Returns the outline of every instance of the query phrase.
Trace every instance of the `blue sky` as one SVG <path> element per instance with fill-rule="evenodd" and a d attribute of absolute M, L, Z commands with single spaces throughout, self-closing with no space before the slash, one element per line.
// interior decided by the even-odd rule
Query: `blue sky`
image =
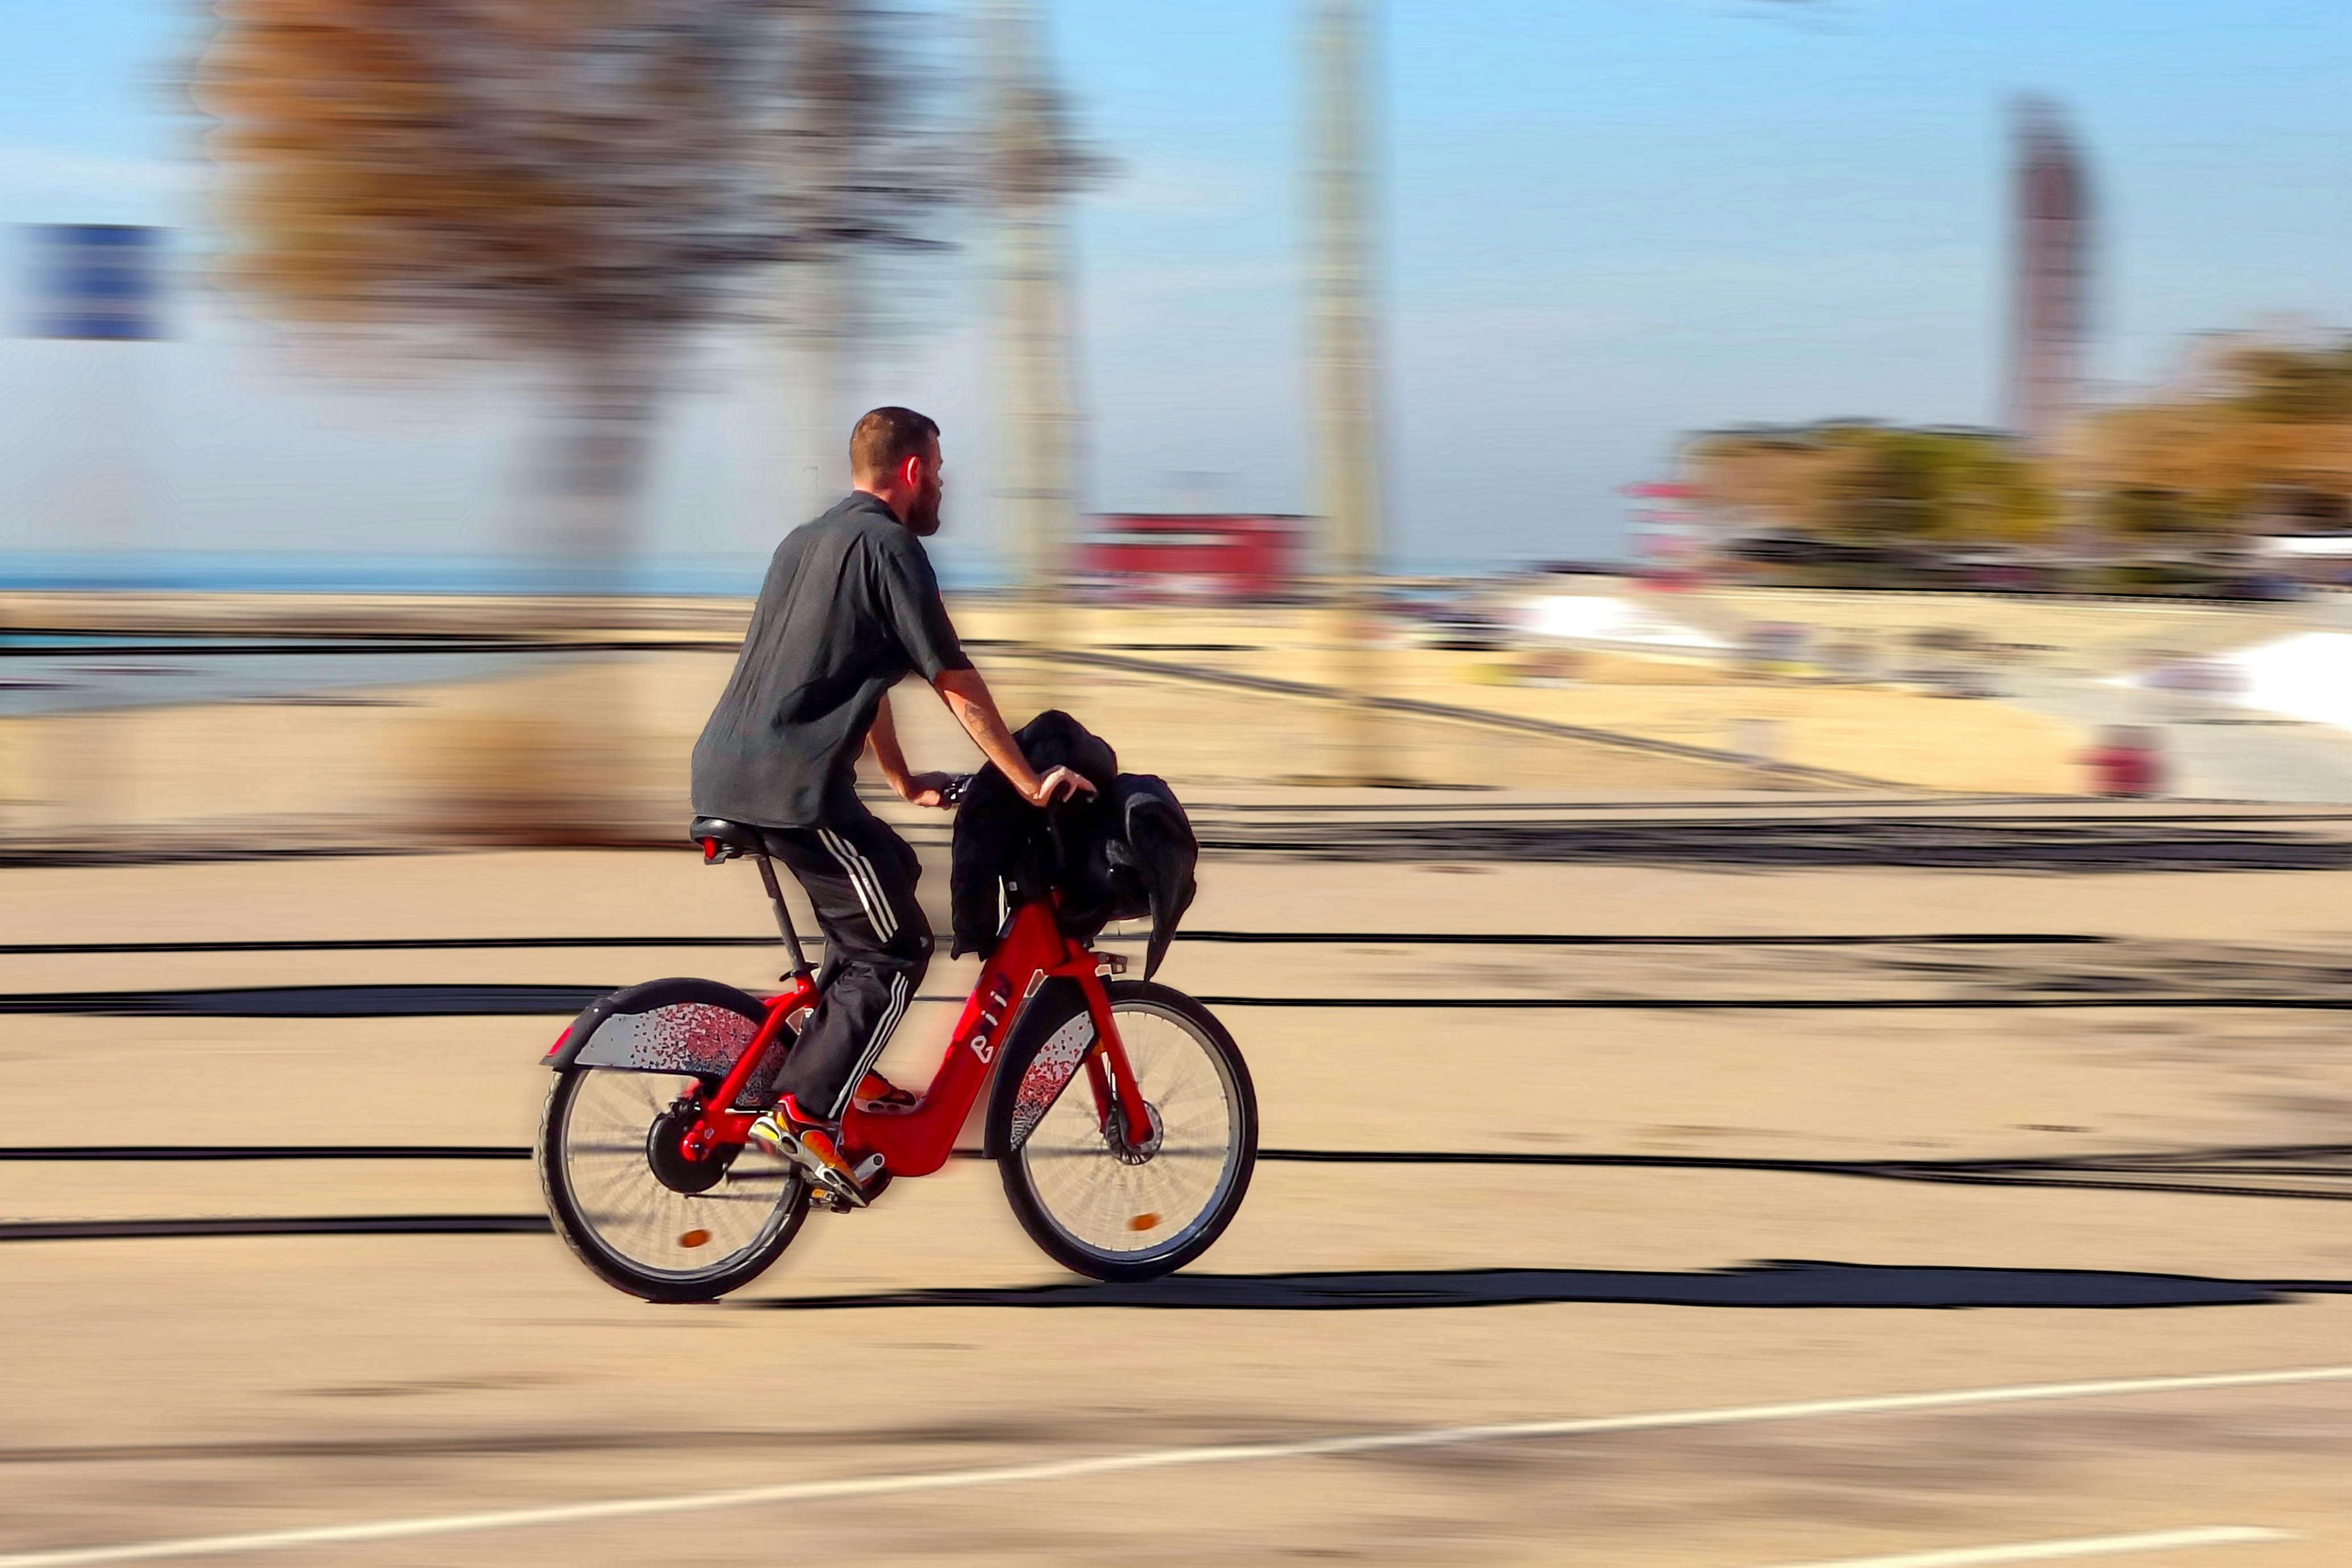
<path fill-rule="evenodd" d="M 1381 11 L 1384 272 L 1392 528 L 1400 558 L 1602 554 L 1619 543 L 1618 485 L 1663 471 L 1679 431 L 1717 424 L 1849 415 L 1972 424 L 1996 416 L 2001 318 L 2003 100 L 2022 89 L 2062 100 L 2089 151 L 2101 208 L 2096 372 L 2120 384 L 2160 375 L 2189 333 L 2276 317 L 2352 323 L 2352 6 L 2313 0 L 1395 0 Z M 1278 510 L 1306 508 L 1298 271 L 1299 2 L 1140 6 L 1129 0 L 1067 0 L 1049 11 L 1055 50 L 1089 133 L 1119 171 L 1082 202 L 1077 222 L 1090 500 L 1104 509 L 1199 502 Z M 293 370 L 218 304 L 200 305 L 206 326 L 146 394 L 170 435 L 176 542 L 292 543 L 302 535 L 278 521 L 335 500 L 362 535 L 444 549 L 478 538 L 518 472 L 512 389 L 478 390 L 463 416 L 403 407 Z M 192 127 L 169 86 L 200 15 L 157 0 L 93 0 L 69 8 L 0 0 L 12 57 L 0 108 L 0 220 L 189 220 L 195 186 L 170 165 L 188 153 Z M 653 538 L 666 549 L 745 548 L 772 534 L 746 447 L 761 428 L 744 357 L 722 346 L 699 363 L 673 418 L 654 499 Z M 968 258 L 945 264 L 930 298 L 877 353 L 871 390 L 941 410 L 966 476 L 985 476 L 985 425 Z M 72 380 L 55 346 L 5 342 L 10 396 Z M 0 483 L 22 484 L 35 458 L 0 442 Z M 985 547 L 974 525 L 950 548 Z"/>

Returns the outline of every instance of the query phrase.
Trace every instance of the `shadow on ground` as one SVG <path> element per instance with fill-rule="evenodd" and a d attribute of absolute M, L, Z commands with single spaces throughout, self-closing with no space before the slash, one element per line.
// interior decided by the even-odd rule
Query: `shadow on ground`
<path fill-rule="evenodd" d="M 1570 822 L 1340 820 L 1211 826 L 1199 829 L 1203 848 L 1346 861 L 1485 861 L 1768 868 L 1856 866 L 2037 872 L 2325 870 L 2352 867 L 2352 839 L 2327 834 L 2178 817 L 1954 817 L 1932 818 L 1803 818 L 1763 821 L 1652 820 L 1598 823 Z"/>
<path fill-rule="evenodd" d="M 2352 1294 L 2352 1281 L 2256 1281 L 2115 1271 L 1883 1267 L 1823 1262 L 1771 1261 L 1721 1271 L 1681 1273 L 1517 1268 L 1227 1275 L 1183 1274 L 1132 1284 L 1071 1283 L 1032 1288 L 948 1289 L 746 1301 L 743 1307 L 791 1310 L 902 1307 L 1109 1308 L 1214 1310 L 1388 1310 L 1592 1302 L 1738 1308 L 1954 1309 L 1975 1308 L 2104 1309 L 2262 1304 L 2313 1293 Z"/>

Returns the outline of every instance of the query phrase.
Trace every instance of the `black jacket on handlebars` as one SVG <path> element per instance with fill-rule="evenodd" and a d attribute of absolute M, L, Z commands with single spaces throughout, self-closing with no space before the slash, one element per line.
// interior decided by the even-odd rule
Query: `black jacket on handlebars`
<path fill-rule="evenodd" d="M 1145 974 L 1154 973 L 1196 889 L 1197 844 L 1181 805 L 1164 781 L 1150 775 L 1119 773 L 1113 749 L 1064 711 L 1048 710 L 1014 733 L 1024 756 L 1038 772 L 1066 765 L 1096 785 L 1099 794 L 1062 804 L 1050 815 L 1024 800 L 992 763 L 976 774 L 961 801 L 954 826 L 950 868 L 952 955 L 992 950 L 1001 931 L 1003 909 L 1050 888 L 1060 892 L 1060 922 L 1066 934 L 1090 942 L 1110 921 L 1151 917 Z"/>

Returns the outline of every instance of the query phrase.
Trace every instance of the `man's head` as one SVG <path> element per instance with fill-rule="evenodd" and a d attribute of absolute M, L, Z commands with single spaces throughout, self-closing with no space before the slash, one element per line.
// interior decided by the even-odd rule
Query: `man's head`
<path fill-rule="evenodd" d="M 910 531 L 920 537 L 929 537 L 939 529 L 942 486 L 939 426 L 929 417 L 905 407 L 883 406 L 866 413 L 854 427 L 850 446 L 854 487 L 881 499 Z"/>

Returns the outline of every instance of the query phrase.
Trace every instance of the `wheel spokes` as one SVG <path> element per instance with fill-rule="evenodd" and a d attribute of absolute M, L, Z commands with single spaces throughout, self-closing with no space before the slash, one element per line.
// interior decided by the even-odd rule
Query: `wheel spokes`
<path fill-rule="evenodd" d="M 1160 1147 L 1137 1164 L 1120 1159 L 1105 1136 L 1090 1094 L 1066 1093 L 1046 1110 L 1021 1150 L 1032 1191 L 1052 1223 L 1082 1249 L 1106 1258 L 1129 1259 L 1178 1247 L 1216 1212 L 1241 1160 L 1242 1116 L 1239 1096 L 1216 1049 L 1181 1017 L 1145 1003 L 1116 1007 L 1120 1040 L 1138 1087 L 1160 1121 Z"/>
<path fill-rule="evenodd" d="M 695 1080 L 627 1071 L 589 1069 L 574 1086 L 562 1125 L 560 1155 L 578 1219 L 599 1247 L 630 1268 L 658 1276 L 688 1278 L 721 1271 L 766 1242 L 791 1215 L 795 1194 L 789 1168 L 765 1163 L 730 1168 L 705 1193 L 680 1193 L 664 1184 L 647 1159 L 647 1140 L 652 1127 L 681 1096 L 696 1092 Z"/>

